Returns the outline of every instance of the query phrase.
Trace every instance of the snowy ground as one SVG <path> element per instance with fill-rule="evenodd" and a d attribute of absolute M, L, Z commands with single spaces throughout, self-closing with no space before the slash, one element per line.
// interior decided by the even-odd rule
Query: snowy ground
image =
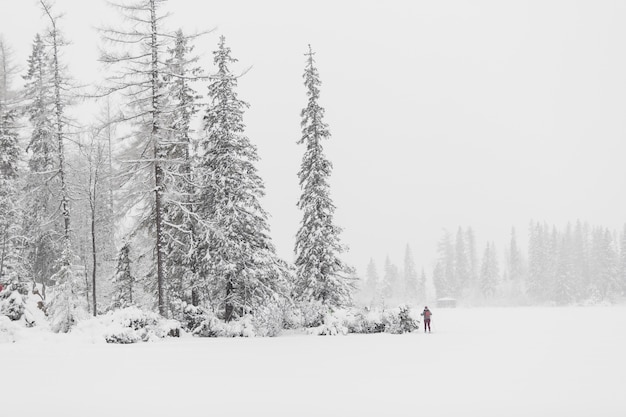
<path fill-rule="evenodd" d="M 586 308 L 434 309 L 433 333 L 328 336 L 284 335 L 277 338 L 241 339 L 209 339 L 187 338 L 132 345 L 111 345 L 90 342 L 85 337 L 32 334 L 12 344 L 0 344 L 0 416 L 90 416 L 290 416 L 518 416 L 626 416 L 626 307 L 590 307 Z"/>

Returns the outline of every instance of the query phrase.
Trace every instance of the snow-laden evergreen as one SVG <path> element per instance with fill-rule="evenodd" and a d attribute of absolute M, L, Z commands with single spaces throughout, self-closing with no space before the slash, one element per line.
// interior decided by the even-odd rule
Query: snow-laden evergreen
<path fill-rule="evenodd" d="M 113 278 L 113 291 L 112 308 L 125 308 L 134 304 L 133 298 L 133 294 L 135 290 L 136 279 L 132 271 L 130 252 L 130 244 L 126 241 L 119 252 L 115 274 Z"/>
<path fill-rule="evenodd" d="M 55 271 L 55 260 L 59 258 L 62 250 L 57 239 L 61 232 L 57 209 L 56 197 L 60 192 L 59 183 L 55 176 L 58 158 L 54 138 L 53 115 L 53 92 L 51 80 L 50 59 L 42 37 L 37 33 L 32 46 L 32 51 L 28 59 L 28 68 L 25 76 L 23 112 L 28 116 L 30 130 L 26 148 L 29 172 L 25 182 L 25 192 L 28 198 L 24 200 L 24 234 L 26 238 L 26 263 L 30 278 L 46 285 L 50 277 Z"/>
<path fill-rule="evenodd" d="M 269 234 L 268 216 L 261 206 L 260 200 L 264 194 L 264 185 L 254 164 L 259 160 L 256 147 L 245 134 L 243 116 L 248 104 L 237 97 L 237 76 L 231 71 L 231 65 L 237 62 L 222 35 L 217 49 L 214 53 L 214 62 L 217 68 L 208 89 L 209 103 L 204 116 L 204 128 L 200 139 L 198 160 L 194 175 L 198 186 L 195 207 L 197 216 L 203 221 L 198 250 L 198 257 L 201 263 L 198 272 L 206 280 L 203 284 L 203 301 L 217 311 L 223 312 L 222 318 L 228 321 L 248 313 L 260 313 L 265 306 L 276 304 L 283 297 L 287 295 L 286 266 L 277 256 Z"/>
<path fill-rule="evenodd" d="M 302 120 L 301 124 L 302 136 L 298 143 L 306 145 L 300 171 L 298 175 L 302 192 L 298 205 L 303 215 L 300 227 L 297 233 L 295 246 L 297 278 L 295 293 L 298 299 L 306 301 L 320 301 L 331 307 L 344 307 L 351 304 L 353 284 L 350 277 L 351 270 L 340 257 L 346 248 L 340 242 L 341 229 L 334 222 L 335 207 L 331 199 L 329 179 L 332 169 L 332 164 L 324 154 L 322 142 L 330 138 L 330 132 L 324 120 L 324 110 L 319 103 L 321 81 L 314 60 L 314 54 L 309 46 L 304 77 L 308 100 L 307 106 L 301 112 Z"/>
<path fill-rule="evenodd" d="M 480 282 L 480 288 L 484 297 L 489 298 L 494 296 L 499 280 L 499 273 L 497 257 L 495 246 L 493 243 L 488 243 L 485 249 L 481 265 Z"/>
<path fill-rule="evenodd" d="M 405 250 L 403 277 L 403 295 L 405 299 L 411 303 L 416 303 L 418 300 L 418 278 L 414 260 L 410 246 L 407 243 Z M 423 300 L 424 294 L 420 294 Z"/>
<path fill-rule="evenodd" d="M 455 296 L 454 262 L 454 246 L 452 242 L 452 237 L 449 231 L 445 231 L 438 245 L 438 255 L 433 274 L 433 281 L 438 298 L 451 297 Z"/>
<path fill-rule="evenodd" d="M 11 95 L 9 89 L 9 74 L 5 74 L 9 66 L 4 46 L 0 41 L 0 85 L 0 277 L 7 276 L 9 281 L 22 274 L 17 271 L 23 269 L 22 263 L 19 259 L 18 248 L 19 243 L 22 239 L 22 232 L 20 227 L 21 211 L 18 201 L 19 195 L 19 170 L 18 165 L 21 152 L 18 141 L 17 110 L 15 104 L 10 101 Z"/>
<path fill-rule="evenodd" d="M 182 302 L 198 305 L 199 299 L 199 285 L 197 247 L 198 243 L 197 228 L 197 220 L 194 214 L 193 197 L 195 190 L 193 171 L 194 149 L 196 143 L 192 126 L 193 117 L 198 111 L 197 101 L 200 97 L 192 86 L 192 81 L 202 73 L 195 65 L 197 59 L 191 56 L 193 48 L 189 44 L 189 39 L 179 30 L 176 34 L 174 45 L 170 50 L 164 79 L 166 92 L 169 98 L 165 123 L 168 133 L 163 145 L 166 162 L 164 166 L 165 175 L 164 184 L 165 189 L 164 200 L 164 233 L 166 237 L 166 256 L 165 263 L 168 278 L 167 289 L 168 308 L 174 317 L 182 317 Z"/>

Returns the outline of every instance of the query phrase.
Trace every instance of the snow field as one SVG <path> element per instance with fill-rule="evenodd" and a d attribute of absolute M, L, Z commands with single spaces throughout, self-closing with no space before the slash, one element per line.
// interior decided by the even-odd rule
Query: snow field
<path fill-rule="evenodd" d="M 336 336 L 314 336 L 290 333 L 276 338 L 201 339 L 188 337 L 130 345 L 94 344 L 83 334 L 58 335 L 27 328 L 28 335 L 11 344 L 0 344 L 0 416 L 187 416 L 430 416 L 626 416 L 626 358 L 626 307 L 589 307 L 584 308 L 501 308 L 433 310 L 433 334 L 416 333 L 401 335 L 383 334 Z"/>

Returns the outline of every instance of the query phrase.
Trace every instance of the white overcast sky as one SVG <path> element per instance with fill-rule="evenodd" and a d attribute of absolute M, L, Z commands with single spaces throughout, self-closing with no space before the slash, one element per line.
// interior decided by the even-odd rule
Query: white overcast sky
<path fill-rule="evenodd" d="M 325 148 L 335 167 L 332 179 L 337 223 L 344 228 L 343 241 L 352 248 L 346 259 L 362 272 L 371 255 L 381 267 L 386 254 L 400 265 L 406 243 L 411 243 L 417 264 L 430 270 L 437 241 L 444 227 L 455 233 L 457 226 L 474 226 L 480 243 L 494 239 L 502 249 L 513 225 L 524 242 L 531 218 L 561 225 L 580 219 L 618 229 L 624 223 L 626 179 L 624 160 L 626 132 L 626 2 L 601 0 L 552 0 L 512 1 L 490 0 L 412 1 L 268 0 L 225 1 L 171 0 L 168 7 L 174 13 L 169 23 L 173 29 L 182 25 L 188 31 L 217 28 L 196 45 L 196 51 L 208 58 L 223 33 L 243 68 L 254 66 L 240 81 L 240 96 L 252 105 L 245 117 L 249 137 L 257 144 L 262 161 L 259 166 L 267 188 L 265 206 L 272 216 L 272 232 L 280 254 L 291 261 L 294 235 L 301 219 L 296 207 L 299 193 L 297 175 L 303 149 L 295 144 L 300 136 L 300 111 L 306 101 L 302 75 L 307 44 L 312 43 L 323 83 L 321 100 L 333 136 Z M 56 0 L 57 9 L 66 13 L 61 27 L 72 42 L 65 55 L 72 76 L 86 83 L 99 78 L 97 25 L 119 23 L 118 15 L 99 0 Z M 34 34 L 47 26 L 34 0 L 0 0 L 0 31 L 24 67 Z"/>

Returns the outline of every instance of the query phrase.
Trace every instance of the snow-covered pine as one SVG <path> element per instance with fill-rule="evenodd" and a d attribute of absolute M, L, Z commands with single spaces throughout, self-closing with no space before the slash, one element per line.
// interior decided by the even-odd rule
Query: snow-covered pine
<path fill-rule="evenodd" d="M 438 298 L 449 297 L 455 297 L 454 262 L 454 247 L 452 241 L 452 237 L 449 231 L 445 230 L 443 235 L 438 244 L 438 252 L 437 261 L 433 273 L 433 281 Z"/>
<path fill-rule="evenodd" d="M 484 254 L 481 266 L 480 283 L 480 288 L 482 293 L 485 298 L 490 298 L 494 296 L 499 279 L 499 275 L 496 251 L 494 243 L 487 243 Z"/>
<path fill-rule="evenodd" d="M 308 99 L 307 105 L 301 112 L 302 138 L 297 142 L 306 146 L 300 170 L 298 175 L 302 192 L 298 205 L 303 214 L 301 224 L 296 236 L 295 252 L 297 257 L 295 262 L 297 278 L 295 292 L 297 298 L 304 301 L 321 301 L 330 307 L 341 308 L 351 304 L 354 285 L 350 277 L 351 269 L 341 258 L 341 254 L 347 249 L 340 242 L 341 228 L 334 224 L 335 207 L 330 196 L 329 178 L 332 170 L 332 164 L 326 157 L 323 151 L 322 141 L 331 137 L 327 124 L 323 121 L 324 110 L 319 104 L 321 80 L 315 64 L 313 51 L 309 45 L 304 76 Z"/>
<path fill-rule="evenodd" d="M 71 248 L 66 243 L 62 254 L 58 262 L 57 272 L 50 278 L 55 284 L 52 299 L 47 309 L 51 322 L 51 329 L 56 332 L 68 333 L 72 327 L 82 320 L 88 317 L 88 308 L 85 296 L 85 288 L 79 269 L 77 260 Z"/>
<path fill-rule="evenodd" d="M 168 16 L 160 11 L 166 0 L 134 0 L 115 6 L 121 13 L 125 25 L 118 29 L 110 28 L 102 29 L 102 38 L 115 46 L 101 56 L 101 61 L 117 71 L 108 72 L 108 86 L 102 94 L 109 95 L 120 95 L 122 99 L 120 121 L 132 122 L 133 131 L 126 142 L 126 158 L 122 163 L 125 171 L 119 177 L 125 180 L 121 186 L 127 196 L 121 207 L 122 211 L 140 213 L 139 219 L 129 236 L 139 235 L 139 230 L 148 233 L 155 241 L 153 254 L 157 257 L 148 273 L 149 286 L 154 287 L 158 311 L 162 316 L 167 316 L 166 289 L 166 272 L 165 263 L 167 242 L 164 231 L 164 209 L 165 177 L 164 166 L 167 157 L 164 145 L 168 133 L 165 125 L 167 104 L 164 90 L 163 75 L 166 71 L 165 58 L 165 48 L 171 43 L 172 35 L 163 31 L 164 19 Z"/>
<path fill-rule="evenodd" d="M 123 308 L 131 306 L 134 304 L 133 296 L 136 279 L 131 270 L 130 243 L 125 241 L 119 252 L 116 270 L 112 281 L 114 286 L 113 290 L 112 305 L 113 308 Z"/>
<path fill-rule="evenodd" d="M 381 288 L 381 295 L 386 305 L 389 305 L 391 300 L 394 300 L 398 294 L 399 280 L 399 274 L 398 267 L 392 263 L 388 255 L 385 260 L 384 271 Z"/>
<path fill-rule="evenodd" d="M 379 288 L 379 278 L 377 270 L 376 265 L 373 258 L 370 258 L 366 271 L 366 278 L 364 287 L 362 289 L 365 299 L 372 304 L 376 302 L 374 301 L 378 298 L 377 295 Z"/>
<path fill-rule="evenodd" d="M 565 233 L 561 235 L 560 240 L 557 264 L 557 269 L 555 278 L 553 298 L 557 304 L 564 305 L 572 303 L 576 297 L 576 291 L 573 254 L 573 238 L 571 229 L 571 225 L 568 224 Z"/>
<path fill-rule="evenodd" d="M 544 297 L 546 290 L 546 282 L 544 274 L 546 261 L 546 248 L 547 244 L 544 229 L 540 223 L 531 222 L 529 229 L 529 272 L 527 280 L 526 290 L 529 297 L 534 300 L 539 300 Z"/>
<path fill-rule="evenodd" d="M 200 97 L 192 87 L 192 83 L 201 73 L 200 68 L 195 66 L 197 58 L 190 56 L 193 47 L 189 45 L 189 40 L 180 29 L 177 33 L 173 46 L 169 51 L 169 56 L 164 77 L 165 89 L 169 98 L 165 124 L 168 131 L 163 145 L 166 162 L 164 166 L 165 177 L 164 182 L 165 191 L 164 198 L 164 231 L 167 243 L 165 264 L 168 278 L 167 289 L 168 307 L 172 316 L 181 319 L 183 312 L 183 302 L 197 306 L 199 302 L 198 253 L 197 219 L 194 214 L 193 199 L 195 191 L 193 172 L 194 149 L 198 140 L 193 138 L 192 119 L 198 111 L 197 101 Z"/>
<path fill-rule="evenodd" d="M 23 275 L 17 271 L 23 268 L 18 256 L 18 243 L 21 233 L 20 225 L 21 215 L 18 199 L 19 192 L 18 161 L 21 154 L 18 139 L 18 130 L 16 122 L 17 116 L 17 109 L 10 90 L 10 81 L 12 74 L 11 63 L 8 48 L 0 37 L 0 279 L 10 281 Z"/>
<path fill-rule="evenodd" d="M 470 273 L 470 281 L 467 286 L 470 288 L 475 287 L 478 281 L 478 276 L 479 262 L 477 253 L 476 238 L 474 231 L 471 227 L 468 227 L 465 233 L 468 261 Z"/>
<path fill-rule="evenodd" d="M 615 245 L 611 233 L 607 228 L 599 227 L 595 227 L 592 232 L 591 255 L 591 273 L 594 279 L 589 290 L 591 297 L 595 301 L 609 301 L 620 292 L 618 274 L 618 257 Z"/>
<path fill-rule="evenodd" d="M 413 305 L 417 301 L 418 293 L 418 279 L 417 272 L 411 249 L 409 244 L 407 244 L 405 249 L 404 264 L 403 276 L 404 286 L 403 290 L 405 301 Z"/>
<path fill-rule="evenodd" d="M 427 282 L 426 274 L 424 268 L 422 268 L 421 274 L 418 281 L 417 288 L 417 301 L 420 302 L 424 302 L 427 300 L 426 289 L 426 280 Z"/>
<path fill-rule="evenodd" d="M 25 190 L 27 197 L 24 201 L 24 234 L 27 238 L 26 245 L 26 267 L 29 273 L 29 278 L 47 286 L 50 282 L 50 278 L 55 272 L 55 260 L 59 258 L 61 251 L 58 238 L 62 233 L 57 217 L 57 204 L 54 200 L 60 193 L 60 187 L 56 176 L 57 162 L 57 153 L 54 139 L 53 112 L 53 92 L 50 59 L 41 36 L 36 34 L 29 58 L 23 93 L 24 101 L 22 108 L 30 123 L 30 135 L 26 149 L 29 170 L 25 183 Z"/>
<path fill-rule="evenodd" d="M 453 290 L 454 297 L 458 297 L 462 295 L 464 290 L 468 288 L 471 281 L 471 277 L 470 264 L 466 246 L 465 234 L 462 228 L 460 226 L 457 231 L 455 245 L 454 271 L 455 281 L 454 280 L 455 287 Z"/>
<path fill-rule="evenodd" d="M 509 279 L 514 282 L 518 283 L 522 280 L 524 272 L 523 261 L 521 251 L 518 246 L 517 241 L 516 232 L 514 227 L 511 232 L 511 238 L 510 242 L 508 259 L 509 273 Z"/>
<path fill-rule="evenodd" d="M 213 54 L 217 69 L 208 88 L 208 105 L 204 118 L 203 133 L 199 139 L 198 160 L 194 173 L 195 181 L 198 185 L 195 209 L 201 221 L 201 228 L 198 258 L 200 262 L 199 274 L 206 279 L 201 296 L 215 311 L 223 311 L 223 318 L 227 321 L 248 313 L 257 314 L 266 306 L 274 304 L 287 293 L 287 267 L 277 257 L 269 235 L 268 216 L 261 206 L 260 199 L 264 194 L 264 184 L 257 172 L 255 162 L 259 159 L 256 148 L 244 134 L 243 114 L 248 104 L 237 97 L 237 78 L 230 69 L 230 65 L 236 62 L 222 35 L 218 48 Z"/>

